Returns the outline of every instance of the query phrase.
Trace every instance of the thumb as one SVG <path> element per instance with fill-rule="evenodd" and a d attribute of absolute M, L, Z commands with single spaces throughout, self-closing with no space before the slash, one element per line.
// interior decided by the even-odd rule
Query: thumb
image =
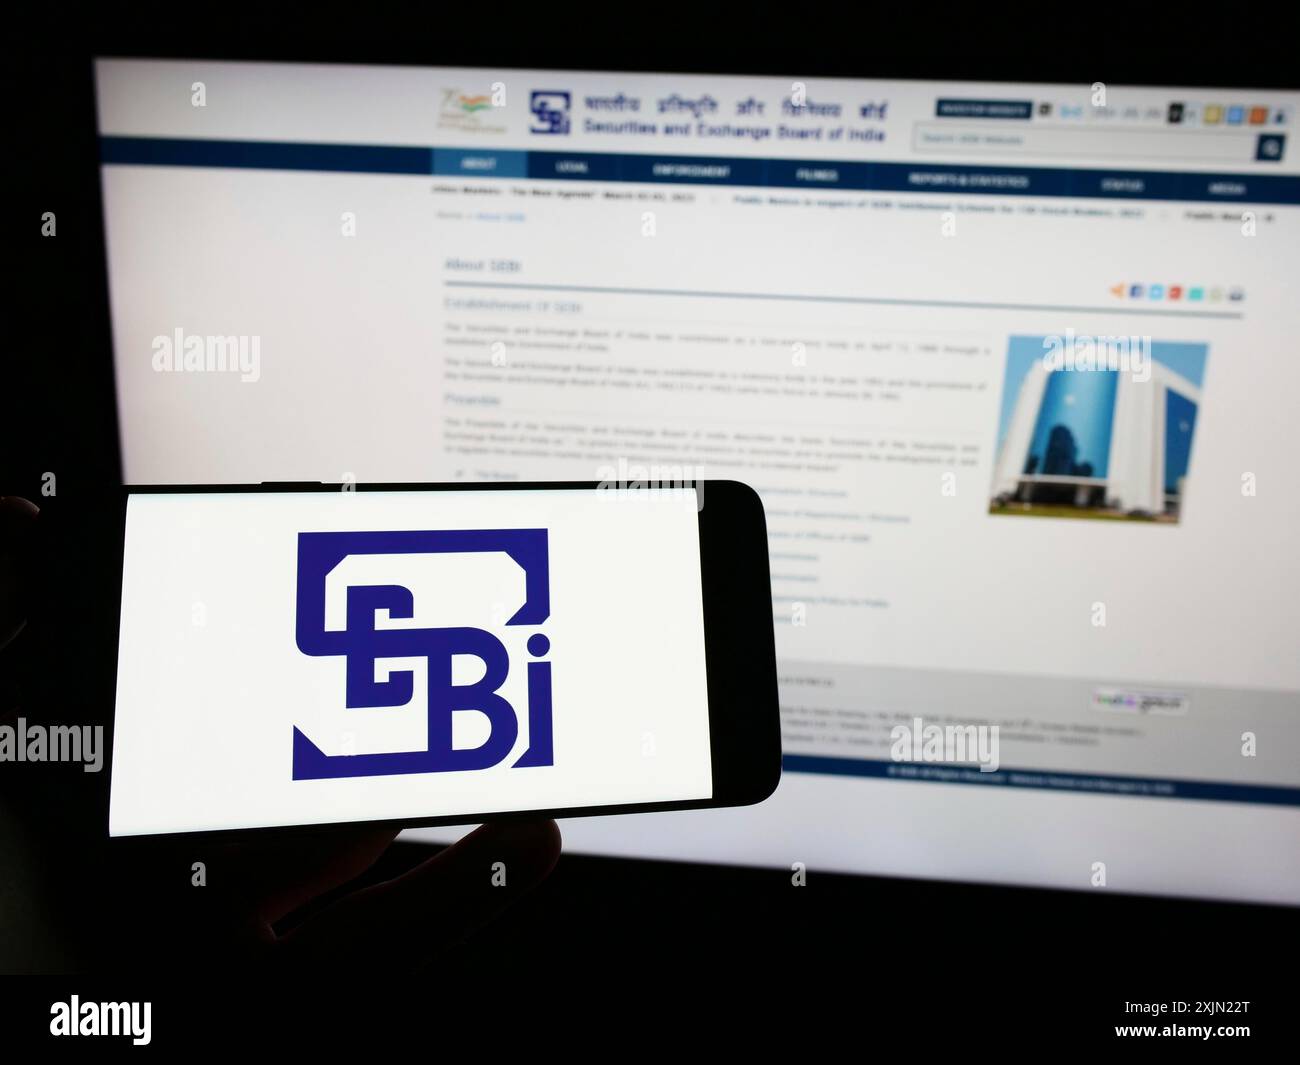
<path fill-rule="evenodd" d="M 399 877 L 348 896 L 311 919 L 282 939 L 279 946 L 294 963 L 383 963 L 408 971 L 418 968 L 439 950 L 453 946 L 548 876 L 558 859 L 562 842 L 557 824 L 551 820 L 532 821 L 518 820 L 486 824 L 444 851 Z"/>

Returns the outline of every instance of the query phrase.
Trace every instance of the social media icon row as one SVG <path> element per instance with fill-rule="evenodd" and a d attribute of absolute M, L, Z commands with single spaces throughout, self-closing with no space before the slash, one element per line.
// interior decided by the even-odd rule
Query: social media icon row
<path fill-rule="evenodd" d="M 1289 123 L 1289 109 L 1280 107 L 1209 104 L 1174 102 L 1168 105 L 1167 119 L 1170 124 L 1191 124 L 1216 125 L 1283 126 Z"/>
<path fill-rule="evenodd" d="M 1244 290 L 1239 287 L 1216 287 L 1132 283 L 1118 283 L 1110 287 L 1110 293 L 1118 298 L 1198 302 L 1240 302 L 1244 300 Z"/>

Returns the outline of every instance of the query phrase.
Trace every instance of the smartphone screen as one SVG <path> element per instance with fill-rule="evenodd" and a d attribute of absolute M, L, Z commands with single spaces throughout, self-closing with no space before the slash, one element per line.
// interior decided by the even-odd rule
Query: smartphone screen
<path fill-rule="evenodd" d="M 109 831 L 115 836 L 423 818 L 709 799 L 713 795 L 699 523 L 692 490 L 598 491 L 594 487 L 514 490 L 176 491 L 134 493 L 127 499 Z"/>

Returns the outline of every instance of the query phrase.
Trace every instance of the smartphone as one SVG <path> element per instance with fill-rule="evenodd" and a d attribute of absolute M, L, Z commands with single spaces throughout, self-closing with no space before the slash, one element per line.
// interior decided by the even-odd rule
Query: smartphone
<path fill-rule="evenodd" d="M 110 836 L 263 831 L 347 823 L 423 826 L 477 822 L 516 815 L 571 816 L 753 804 L 771 795 L 780 777 L 781 749 L 766 527 L 762 504 L 753 489 L 731 480 L 685 484 L 544 483 L 130 487 L 123 499 L 123 554 L 109 815 Z"/>

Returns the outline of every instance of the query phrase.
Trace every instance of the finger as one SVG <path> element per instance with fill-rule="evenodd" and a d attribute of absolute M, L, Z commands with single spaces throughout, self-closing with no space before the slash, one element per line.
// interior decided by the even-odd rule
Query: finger
<path fill-rule="evenodd" d="M 123 964 L 183 964 L 186 957 L 205 957 L 215 966 L 240 968 L 266 962 L 266 952 L 277 940 L 271 924 L 282 916 L 361 875 L 390 844 L 397 829 L 332 826 L 287 836 L 279 833 L 237 843 L 194 837 L 124 839 L 125 849 L 116 857 L 123 867 L 146 872 L 140 892 L 133 892 L 132 911 L 115 934 L 125 946 L 147 926 L 156 933 L 143 939 L 150 948 L 144 959 L 131 954 Z M 201 882 L 175 875 L 176 870 L 188 870 L 192 863 L 203 865 Z"/>
<path fill-rule="evenodd" d="M 267 926 L 313 899 L 359 876 L 375 862 L 397 835 L 398 829 L 340 830 L 285 840 L 239 845 L 218 856 L 217 873 L 224 865 L 233 896 L 249 901 L 258 921 Z"/>
<path fill-rule="evenodd" d="M 562 848 L 559 828 L 553 820 L 500 822 L 481 826 L 462 840 L 402 876 L 351 895 L 304 923 L 280 941 L 280 947 L 295 964 L 355 962 L 394 964 L 406 970 L 416 968 L 433 953 L 459 941 L 535 886 L 552 871 Z"/>

